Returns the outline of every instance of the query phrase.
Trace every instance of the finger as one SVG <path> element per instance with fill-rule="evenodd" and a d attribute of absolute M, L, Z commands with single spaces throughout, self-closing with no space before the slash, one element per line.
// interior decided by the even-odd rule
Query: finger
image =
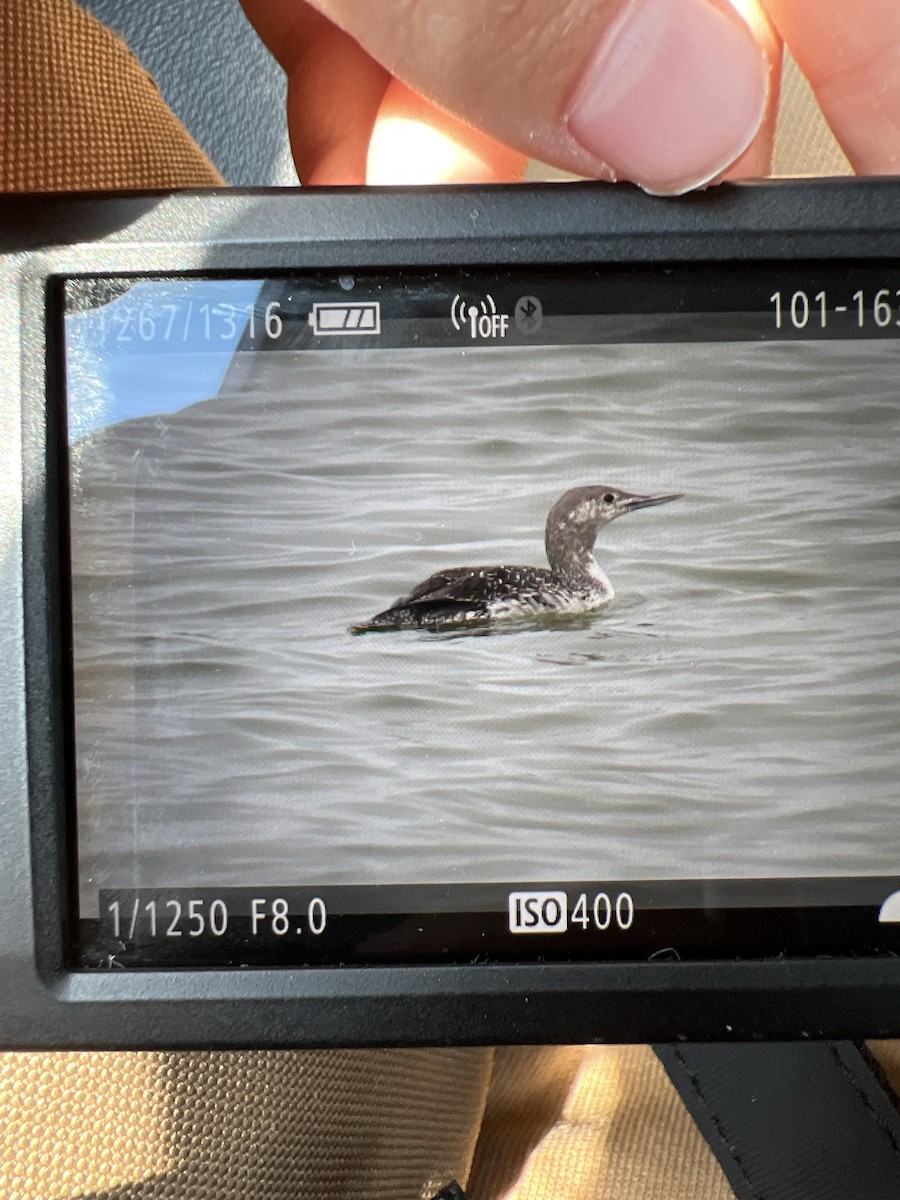
<path fill-rule="evenodd" d="M 389 73 L 369 56 L 355 40 L 305 3 L 280 0 L 241 0 L 247 16 L 288 76 L 288 121 L 292 150 L 301 182 L 314 185 L 360 184 L 365 183 L 368 148 L 375 120 L 390 79 Z"/>
<path fill-rule="evenodd" d="M 516 181 L 524 175 L 525 158 L 438 109 L 389 76 L 351 37 L 304 4 L 285 5 L 281 0 L 244 0 L 244 8 L 263 40 L 289 76 L 289 120 L 294 155 L 300 177 L 308 184 L 487 182 Z"/>
<path fill-rule="evenodd" d="M 370 184 L 408 184 L 518 182 L 522 179 L 527 163 L 526 157 L 438 109 L 398 80 L 391 80 L 379 110 L 369 147 L 366 181 Z"/>
<path fill-rule="evenodd" d="M 895 173 L 900 171 L 900 3 L 896 0 L 857 0 L 852 5 L 843 0 L 765 0 L 778 29 L 812 87 L 827 120 L 857 173 Z"/>
<path fill-rule="evenodd" d="M 769 66 L 764 51 L 727 0 L 568 0 L 563 4 L 536 0 L 485 4 L 480 0 L 314 0 L 315 6 L 354 36 L 374 58 L 432 102 L 525 154 L 582 175 L 607 176 L 611 171 L 657 192 L 680 192 L 718 177 L 745 152 L 762 125 L 769 88 Z"/>
<path fill-rule="evenodd" d="M 782 72 L 783 44 L 766 12 L 761 7 L 758 0 L 731 0 L 732 4 L 747 23 L 764 52 L 770 66 L 770 82 L 764 115 L 758 133 L 746 151 L 728 170 L 725 177 L 731 179 L 764 178 L 772 174 L 776 129 L 780 99 L 780 84 Z"/>

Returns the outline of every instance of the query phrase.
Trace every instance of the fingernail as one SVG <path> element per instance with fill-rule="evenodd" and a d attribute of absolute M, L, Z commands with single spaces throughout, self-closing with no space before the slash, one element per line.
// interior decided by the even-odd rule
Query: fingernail
<path fill-rule="evenodd" d="M 628 0 L 618 21 L 609 30 L 588 65 L 570 101 L 567 122 L 570 133 L 594 157 L 611 166 L 618 176 L 637 182 L 648 191 L 667 194 L 683 192 L 715 179 L 745 151 L 761 125 L 767 101 L 769 66 L 763 51 L 739 16 L 727 14 L 705 0 Z"/>

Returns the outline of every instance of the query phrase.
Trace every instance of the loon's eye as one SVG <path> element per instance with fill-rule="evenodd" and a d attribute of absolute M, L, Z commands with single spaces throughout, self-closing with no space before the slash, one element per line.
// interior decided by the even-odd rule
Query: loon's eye
<path fill-rule="evenodd" d="M 615 500 L 614 493 L 609 492 L 604 494 L 602 498 L 603 503 L 609 505 L 613 504 Z"/>

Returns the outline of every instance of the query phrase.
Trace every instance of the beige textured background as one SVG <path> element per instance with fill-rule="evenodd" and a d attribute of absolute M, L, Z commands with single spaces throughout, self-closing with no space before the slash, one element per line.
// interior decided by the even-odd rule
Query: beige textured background
<path fill-rule="evenodd" d="M 328 1052 L 10 1053 L 0 1055 L 0 1196 L 13 1200 L 252 1200 L 397 1200 L 430 1196 L 451 1178 L 467 1177 L 489 1082 L 492 1050 L 436 1050 Z"/>

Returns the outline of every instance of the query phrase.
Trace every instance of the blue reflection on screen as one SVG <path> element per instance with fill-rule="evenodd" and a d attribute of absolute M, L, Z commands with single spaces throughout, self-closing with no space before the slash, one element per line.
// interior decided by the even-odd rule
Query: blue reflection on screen
<path fill-rule="evenodd" d="M 133 418 L 172 413 L 218 393 L 234 352 L 248 326 L 263 280 L 146 280 L 134 284 L 126 294 L 88 311 L 66 314 L 65 323 L 69 437 L 71 444 L 97 429 Z"/>

